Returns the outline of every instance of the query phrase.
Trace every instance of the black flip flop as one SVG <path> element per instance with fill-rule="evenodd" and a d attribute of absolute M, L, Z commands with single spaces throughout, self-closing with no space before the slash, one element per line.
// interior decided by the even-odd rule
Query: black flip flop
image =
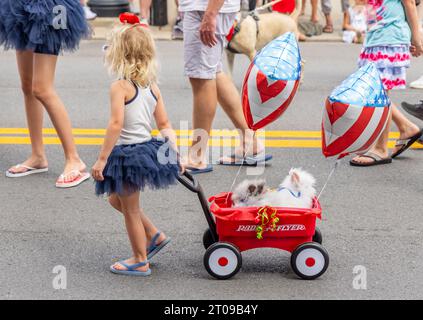
<path fill-rule="evenodd" d="M 368 152 L 362 155 L 359 155 L 360 157 L 369 158 L 375 161 L 371 162 L 365 163 L 362 163 L 357 161 L 351 160 L 350 159 L 350 164 L 351 166 L 360 167 L 368 167 L 377 165 L 388 164 L 392 163 L 392 158 L 383 158 L 376 154 L 372 152 Z"/>
<path fill-rule="evenodd" d="M 423 129 L 421 129 L 418 133 L 411 137 L 407 139 L 398 139 L 396 142 L 395 148 L 396 147 L 401 147 L 399 150 L 391 155 L 391 159 L 392 157 L 393 159 L 397 157 L 405 151 L 410 147 L 418 140 L 423 136 Z"/>

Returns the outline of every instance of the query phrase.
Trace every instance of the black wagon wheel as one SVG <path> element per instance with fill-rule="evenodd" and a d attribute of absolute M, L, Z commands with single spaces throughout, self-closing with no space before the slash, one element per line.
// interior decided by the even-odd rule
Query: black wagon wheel
<path fill-rule="evenodd" d="M 315 233 L 312 239 L 313 241 L 314 242 L 318 242 L 316 243 L 322 244 L 323 241 L 323 237 L 321 232 L 319 228 L 317 226 L 315 229 Z"/>
<path fill-rule="evenodd" d="M 329 263 L 329 256 L 326 250 L 323 246 L 318 243 L 314 242 L 309 242 L 300 245 L 294 250 L 291 256 L 291 266 L 294 272 L 301 278 L 307 280 L 312 280 L 317 278 L 324 274 L 328 267 Z"/>
<path fill-rule="evenodd" d="M 222 280 L 228 279 L 234 276 L 240 269 L 242 265 L 242 257 L 240 252 L 238 248 L 233 245 L 229 243 L 223 242 L 217 242 L 208 247 L 205 253 L 204 258 L 204 265 L 208 273 L 212 276 L 217 279 Z"/>

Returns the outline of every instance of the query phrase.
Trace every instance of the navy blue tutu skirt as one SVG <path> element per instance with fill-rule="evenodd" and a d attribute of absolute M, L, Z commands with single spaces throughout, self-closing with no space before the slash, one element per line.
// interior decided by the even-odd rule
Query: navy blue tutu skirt
<path fill-rule="evenodd" d="M 0 11 L 0 45 L 4 45 L 5 49 L 28 50 L 38 53 L 58 55 L 62 51 L 73 51 L 77 49 L 81 39 L 89 36 L 91 32 L 86 21 L 84 13 L 79 0 L 1 0 Z"/>
<path fill-rule="evenodd" d="M 103 172 L 104 180 L 96 183 L 95 191 L 97 195 L 105 194 L 110 195 L 114 193 L 121 195 L 127 195 L 137 191 L 143 190 L 147 186 L 153 189 L 159 189 L 166 188 L 176 183 L 180 171 L 177 153 L 164 141 L 153 139 L 145 143 L 126 145 L 119 145 L 115 146 L 107 161 L 107 163 Z"/>

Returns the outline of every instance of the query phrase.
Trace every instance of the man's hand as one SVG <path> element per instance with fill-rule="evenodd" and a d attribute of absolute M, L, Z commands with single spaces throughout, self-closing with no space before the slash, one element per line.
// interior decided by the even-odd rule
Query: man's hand
<path fill-rule="evenodd" d="M 207 11 L 206 11 L 203 18 L 200 29 L 200 37 L 202 42 L 206 45 L 210 47 L 214 47 L 217 43 L 217 39 L 215 35 L 216 29 L 216 22 L 217 14 Z"/>

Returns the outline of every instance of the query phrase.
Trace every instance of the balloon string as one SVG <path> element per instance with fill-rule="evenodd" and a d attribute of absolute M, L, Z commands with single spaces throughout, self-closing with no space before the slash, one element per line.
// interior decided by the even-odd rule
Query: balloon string
<path fill-rule="evenodd" d="M 249 151 L 250 147 L 250 145 L 249 143 L 243 155 L 242 162 L 234 179 L 231 186 L 228 194 L 227 195 L 226 202 L 228 202 L 229 195 L 230 195 L 233 189 L 239 175 L 244 164 L 246 156 Z M 256 133 L 256 131 L 254 131 L 252 139 L 252 144 L 254 147 L 254 140 Z M 236 162 L 236 154 L 234 152 L 235 159 L 234 159 Z M 245 139 L 245 137 L 243 138 Z M 245 144 L 245 140 L 244 141 Z"/>
<path fill-rule="evenodd" d="M 328 184 L 332 177 L 339 165 L 342 160 L 341 158 L 338 158 L 335 163 L 334 166 L 328 176 L 326 181 L 319 194 L 317 198 L 319 200 L 322 194 L 326 188 Z"/>

